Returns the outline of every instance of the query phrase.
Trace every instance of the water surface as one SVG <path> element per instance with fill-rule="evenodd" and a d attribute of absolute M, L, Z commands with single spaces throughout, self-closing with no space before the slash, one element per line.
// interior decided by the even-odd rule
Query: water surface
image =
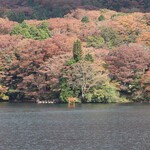
<path fill-rule="evenodd" d="M 88 104 L 77 105 L 76 109 L 71 109 L 67 108 L 67 105 L 60 104 L 56 105 L 50 104 L 49 105 L 43 104 L 18 104 L 0 103 L 0 150 L 150 150 L 150 104 Z"/>

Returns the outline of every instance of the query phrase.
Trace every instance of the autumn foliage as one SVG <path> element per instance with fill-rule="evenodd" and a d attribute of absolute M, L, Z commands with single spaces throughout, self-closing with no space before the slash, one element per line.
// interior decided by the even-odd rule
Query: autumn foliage
<path fill-rule="evenodd" d="M 41 19 L 41 20 L 50 18 L 51 17 L 62 17 L 66 14 L 70 12 L 72 9 L 83 8 L 90 10 L 92 9 L 99 10 L 99 8 L 108 8 L 108 9 L 120 11 L 125 12 L 134 12 L 141 11 L 145 12 L 145 11 L 149 12 L 150 2 L 147 0 L 121 0 L 98 0 L 85 0 L 87 1 L 81 0 L 75 0 L 77 1 L 71 0 L 26 0 L 22 1 L 16 0 L 11 1 L 9 0 L 0 0 L 1 5 L 0 10 L 0 16 L 3 17 L 7 17 L 12 20 L 16 21 L 21 22 L 26 19 Z"/>
<path fill-rule="evenodd" d="M 136 44 L 137 45 L 122 46 L 118 48 L 118 49 L 111 52 L 109 54 L 106 58 L 106 62 L 108 63 L 108 68 L 110 71 L 110 76 L 112 80 L 115 80 L 119 82 L 120 84 L 120 90 L 125 93 L 131 95 L 140 90 L 141 90 L 141 82 L 146 85 L 149 84 L 147 81 L 149 77 L 147 71 L 149 70 L 150 60 L 150 50 L 146 48 Z M 147 87 L 146 87 L 147 89 L 149 88 Z"/>
<path fill-rule="evenodd" d="M 35 101 L 38 99 L 57 99 L 64 102 L 67 97 L 71 97 L 73 96 L 81 98 L 83 102 L 111 102 L 117 99 L 118 94 L 120 91 L 121 96 L 125 96 L 131 100 L 149 100 L 150 86 L 149 88 L 150 66 L 150 34 L 149 13 L 122 13 L 106 9 L 96 10 L 92 10 L 77 8 L 79 9 L 73 10 L 62 18 L 52 18 L 45 20 L 26 20 L 22 23 L 11 21 L 5 16 L 5 19 L 0 17 L 0 99 L 7 99 L 6 95 L 9 96 L 9 101 Z M 11 7 L 16 13 L 16 9 L 12 7 L 18 3 L 13 2 L 1 1 L 5 7 Z M 41 7 L 51 3 L 54 8 L 57 3 L 46 1 L 36 1 Z M 78 59 L 74 60 L 76 56 L 75 44 L 77 44 L 82 53 Z M 33 10 L 26 7 L 23 10 L 27 12 L 26 17 L 30 15 Z M 42 30 L 41 25 L 46 24 L 45 28 L 48 33 Z M 74 2 L 73 0 L 73 5 L 81 4 L 81 0 Z M 87 16 L 88 22 L 81 21 L 84 16 Z M 122 4 L 117 2 L 111 6 L 115 7 Z M 19 32 L 18 28 L 25 24 L 28 29 L 22 27 Z M 27 2 L 25 0 L 23 5 L 28 6 Z M 138 7 L 140 2 L 138 3 L 134 1 Z M 101 20 L 100 20 L 99 16 L 103 16 Z M 71 2 L 70 2 L 68 7 L 70 8 Z M 98 86 L 95 82 L 100 83 Z M 60 0 L 57 4 L 61 4 Z M 30 8 L 32 5 L 30 2 Z M 83 84 L 83 78 L 85 82 Z"/>

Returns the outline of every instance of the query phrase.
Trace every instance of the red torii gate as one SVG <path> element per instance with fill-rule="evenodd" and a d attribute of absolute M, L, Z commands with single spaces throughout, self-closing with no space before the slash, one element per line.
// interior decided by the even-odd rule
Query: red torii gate
<path fill-rule="evenodd" d="M 77 99 L 76 97 L 69 97 L 68 100 L 68 108 L 75 108 L 75 103 Z"/>

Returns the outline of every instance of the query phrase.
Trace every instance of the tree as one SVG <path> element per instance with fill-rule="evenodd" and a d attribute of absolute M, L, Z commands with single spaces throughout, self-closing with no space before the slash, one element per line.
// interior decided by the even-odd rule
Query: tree
<path fill-rule="evenodd" d="M 89 18 L 86 16 L 84 16 L 81 21 L 81 22 L 86 23 L 90 22 L 89 21 Z"/>
<path fill-rule="evenodd" d="M 22 22 L 22 23 L 16 26 L 12 29 L 11 35 L 21 35 L 25 38 L 29 38 L 37 40 L 41 40 L 46 39 L 50 37 L 51 37 L 50 30 L 48 28 L 48 24 L 44 22 L 38 25 L 39 26 L 30 25 L 25 22 Z"/>
<path fill-rule="evenodd" d="M 7 88 L 4 86 L 0 85 L 0 101 L 1 99 L 4 100 L 9 100 L 9 97 L 6 95 L 8 88 Z"/>
<path fill-rule="evenodd" d="M 84 60 L 87 61 L 94 62 L 94 60 L 91 54 L 90 55 L 89 53 L 85 55 Z"/>
<path fill-rule="evenodd" d="M 104 15 L 100 15 L 98 18 L 98 21 L 102 21 L 106 19 L 105 18 Z"/>
<path fill-rule="evenodd" d="M 25 13 L 24 12 L 20 12 L 20 13 L 10 11 L 10 12 L 7 13 L 7 16 L 10 20 L 15 21 L 20 23 L 24 21 L 26 18 Z"/>
<path fill-rule="evenodd" d="M 91 46 L 95 48 L 100 48 L 104 47 L 105 43 L 105 41 L 103 37 L 99 36 L 88 36 L 87 39 L 87 47 L 91 47 Z"/>
<path fill-rule="evenodd" d="M 120 102 L 122 101 L 120 96 L 119 98 L 119 93 L 117 88 L 116 85 L 110 82 L 109 78 L 108 77 L 104 82 L 103 84 L 98 87 L 93 89 L 93 93 L 91 99 L 92 102 L 108 103 L 115 102 L 117 102 L 121 101 Z"/>
<path fill-rule="evenodd" d="M 106 47 L 111 49 L 121 44 L 122 42 L 121 38 L 117 32 L 118 31 L 116 31 L 111 27 L 101 27 L 101 31 L 99 36 L 88 36 L 87 39 L 87 45 L 88 47 L 91 46 L 95 48 L 99 48 Z"/>
<path fill-rule="evenodd" d="M 103 64 L 98 61 L 93 62 L 89 61 L 83 61 L 83 60 L 69 66 L 63 71 L 63 75 L 62 76 L 64 80 L 65 78 L 65 86 L 61 87 L 61 93 L 60 95 L 64 97 L 64 98 L 72 96 L 77 97 L 81 99 L 81 102 L 100 102 L 102 103 L 115 102 L 119 101 L 119 95 L 115 84 L 111 83 L 106 70 L 103 68 Z M 68 92 L 68 93 L 66 92 L 67 90 Z"/>
<path fill-rule="evenodd" d="M 74 43 L 73 48 L 73 57 L 76 62 L 80 61 L 82 57 L 82 50 L 81 41 L 80 40 L 76 40 Z"/>
<path fill-rule="evenodd" d="M 118 31 L 119 35 L 121 35 L 122 39 L 123 39 L 124 43 L 134 43 L 138 37 L 142 32 L 146 30 L 147 26 L 145 22 L 147 22 L 142 19 L 145 17 L 140 17 L 138 14 L 137 18 L 134 14 L 129 14 L 131 15 L 125 15 L 116 17 L 115 21 L 113 23 L 114 25 L 113 26 L 116 31 Z"/>
<path fill-rule="evenodd" d="M 41 98 L 44 100 L 50 98 L 58 97 L 59 95 L 58 93 L 59 89 L 58 87 L 60 74 L 67 60 L 71 58 L 70 50 L 72 47 L 74 39 L 70 38 L 69 41 L 67 36 L 60 35 L 41 41 L 37 40 L 25 39 L 20 36 L 0 35 L 0 68 L 2 75 L 2 81 L 0 76 L 0 80 L 2 84 L 8 87 L 8 92 L 10 96 L 10 100 L 14 100 L 16 99 L 19 101 L 27 99 L 30 101 L 34 96 L 34 99 Z"/>
<path fill-rule="evenodd" d="M 60 81 L 60 89 L 61 87 L 60 96 L 61 102 L 68 102 L 68 98 L 73 96 L 73 94 L 74 96 L 73 91 L 69 85 L 68 86 L 67 79 L 65 78 L 61 78 Z"/>
<path fill-rule="evenodd" d="M 102 27 L 101 30 L 101 34 L 100 34 L 103 39 L 104 39 L 105 43 L 106 44 L 108 48 L 112 48 L 117 46 L 121 44 L 122 40 L 121 42 L 121 37 L 118 36 L 120 35 L 116 32 L 118 31 L 116 31 L 111 27 Z"/>
<path fill-rule="evenodd" d="M 4 19 L 0 18 L 0 34 L 9 34 L 11 31 L 14 25 L 17 25 L 17 23 L 12 21 L 7 20 L 9 19 Z"/>
<path fill-rule="evenodd" d="M 112 80 L 119 81 L 120 83 L 120 88 L 121 92 L 130 96 L 134 95 L 134 93 L 140 90 L 141 92 L 141 86 L 140 82 L 141 78 L 149 68 L 150 64 L 150 52 L 148 48 L 147 49 L 141 46 L 136 44 L 137 45 L 131 44 L 133 45 L 125 46 L 125 45 L 120 47 L 116 50 L 111 51 L 106 58 L 106 63 L 107 61 L 109 72 L 110 70 L 110 76 Z M 135 97 L 136 96 L 132 97 L 134 99 Z"/>
<path fill-rule="evenodd" d="M 150 31 L 148 32 L 149 31 L 145 32 L 144 32 L 140 34 L 136 41 L 137 42 L 144 45 L 150 46 Z"/>
<path fill-rule="evenodd" d="M 149 70 L 142 76 L 141 81 L 141 85 L 143 89 L 142 94 L 145 101 L 150 101 L 150 70 Z"/>
<path fill-rule="evenodd" d="M 77 96 L 81 96 L 81 98 L 84 102 L 86 94 L 91 90 L 91 88 L 100 84 L 107 78 L 107 75 L 102 73 L 104 71 L 100 65 L 87 61 L 80 61 L 70 66 L 65 70 L 64 71 L 64 77 L 68 78 L 67 79 L 68 84 L 71 88 L 74 91 L 79 90 L 81 93 L 82 94 Z"/>
<path fill-rule="evenodd" d="M 11 14 L 12 19 L 18 20 L 22 20 L 22 15 L 19 15 L 24 13 L 26 19 L 47 19 L 53 17 L 62 17 L 66 14 L 72 10 L 72 8 L 78 8 L 82 6 L 84 8 L 91 9 L 100 8 L 107 8 L 113 10 L 130 12 L 133 11 L 145 11 L 149 12 L 150 3 L 149 0 L 120 0 L 94 0 L 80 0 L 76 1 L 72 0 L 54 0 L 56 1 L 50 0 L 52 1 L 44 0 L 31 0 L 19 1 L 18 3 L 18 0 L 14 1 L 6 0 L 1 0 L 1 7 L 4 9 L 1 9 L 1 17 L 3 14 L 7 14 L 8 15 L 6 16 L 11 16 L 8 14 L 7 13 L 10 9 L 6 9 L 6 7 L 7 5 L 7 8 L 11 8 L 12 16 Z M 102 10 L 104 11 L 106 9 Z"/>

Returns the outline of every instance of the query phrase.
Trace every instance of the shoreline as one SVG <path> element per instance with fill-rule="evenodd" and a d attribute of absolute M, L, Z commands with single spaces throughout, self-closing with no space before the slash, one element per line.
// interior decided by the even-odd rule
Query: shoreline
<path fill-rule="evenodd" d="M 118 102 L 114 103 L 116 102 L 108 103 L 97 103 L 99 102 L 95 103 L 94 102 L 92 103 L 93 102 L 85 103 L 78 103 L 78 102 L 75 104 L 107 104 L 105 105 L 110 104 L 132 104 L 130 103 L 137 104 L 150 104 L 150 101 L 143 101 L 137 102 L 129 101 L 127 102 Z M 4 101 L 0 101 L 0 103 L 5 103 L 16 104 L 14 103 L 19 104 L 54 104 L 52 105 L 59 104 L 69 104 L 67 102 L 65 103 L 60 103 L 62 102 L 56 103 L 52 102 L 48 103 L 44 103 L 30 102 L 29 101 L 19 102 L 20 101 L 16 102 Z"/>

